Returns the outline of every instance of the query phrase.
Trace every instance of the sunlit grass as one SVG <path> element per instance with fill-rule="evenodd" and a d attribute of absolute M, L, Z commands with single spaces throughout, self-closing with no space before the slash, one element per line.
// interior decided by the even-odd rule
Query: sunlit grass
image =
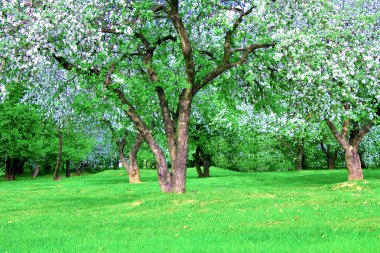
<path fill-rule="evenodd" d="M 39 177 L 35 179 L 20 176 L 16 182 L 0 181 L 0 252 L 378 252 L 380 244 L 380 170 L 365 171 L 365 181 L 346 183 L 347 174 L 345 170 L 259 173 L 241 173 L 215 168 L 211 168 L 212 178 L 198 179 L 194 169 L 189 169 L 186 195 L 160 194 L 155 171 L 141 171 L 143 183 L 138 185 L 129 185 L 124 171 L 106 171 L 98 174 L 68 178 L 63 178 L 61 182 L 53 182 L 52 177 Z"/>

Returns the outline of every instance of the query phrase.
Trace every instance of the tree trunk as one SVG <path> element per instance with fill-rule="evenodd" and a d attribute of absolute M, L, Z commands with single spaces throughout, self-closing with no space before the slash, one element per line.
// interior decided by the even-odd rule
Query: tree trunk
<path fill-rule="evenodd" d="M 78 163 L 75 169 L 76 169 L 76 175 L 79 176 L 81 175 L 81 169 L 82 163 L 79 164 Z"/>
<path fill-rule="evenodd" d="M 209 173 L 210 165 L 210 156 L 203 153 L 200 147 L 197 144 L 196 152 L 194 156 L 195 164 L 198 175 L 199 178 L 210 177 L 210 171 Z M 202 164 L 203 166 L 203 172 L 202 169 Z"/>
<path fill-rule="evenodd" d="M 132 121 L 136 127 L 139 132 L 143 135 L 145 140 L 153 153 L 157 163 L 158 175 L 158 179 L 160 186 L 162 192 L 171 192 L 173 188 L 171 173 L 169 172 L 166 160 L 164 154 L 162 150 L 157 143 L 143 121 L 135 111 L 134 107 L 130 104 L 129 104 L 124 95 L 120 89 L 114 89 L 114 91 L 119 97 L 120 101 L 124 104 L 128 105 L 128 109 L 124 110 L 125 112 Z"/>
<path fill-rule="evenodd" d="M 323 153 L 325 154 L 327 163 L 327 166 L 329 170 L 333 170 L 335 167 L 335 162 L 337 158 L 338 154 L 338 151 L 332 151 L 330 147 L 327 143 L 326 148 L 323 143 L 320 143 L 321 148 Z"/>
<path fill-rule="evenodd" d="M 205 177 L 204 176 L 204 175 L 201 168 L 201 161 L 202 163 L 200 153 L 200 147 L 197 145 L 195 154 L 194 159 L 195 165 L 197 172 L 199 178 Z"/>
<path fill-rule="evenodd" d="M 50 173 L 52 169 L 52 165 L 50 164 L 45 164 L 44 167 L 45 174 L 50 174 Z"/>
<path fill-rule="evenodd" d="M 141 183 L 139 170 L 137 162 L 137 154 L 140 148 L 144 141 L 144 139 L 143 135 L 139 133 L 136 139 L 135 143 L 132 147 L 129 156 L 129 167 L 128 171 L 129 179 L 130 183 Z"/>
<path fill-rule="evenodd" d="M 359 153 L 358 155 L 359 146 L 364 137 L 370 130 L 374 123 L 370 122 L 366 124 L 360 129 L 354 124 L 356 130 L 354 134 L 349 135 L 349 128 L 350 120 L 348 119 L 343 122 L 342 131 L 341 133 L 338 132 L 335 126 L 332 122 L 328 120 L 326 121 L 328 125 L 334 136 L 345 152 L 345 159 L 346 165 L 348 172 L 348 180 L 359 180 L 363 179 L 363 175 L 362 170 L 360 158 Z M 349 140 L 346 140 L 347 136 L 349 136 Z"/>
<path fill-rule="evenodd" d="M 124 145 L 120 146 L 119 147 L 119 156 L 123 167 L 126 171 L 128 174 L 128 170 L 129 166 L 124 154 Z"/>
<path fill-rule="evenodd" d="M 304 166 L 305 157 L 304 156 L 304 144 L 302 141 L 302 143 L 297 145 L 297 152 L 295 160 L 296 166 L 296 170 L 302 170 Z"/>
<path fill-rule="evenodd" d="M 170 158 L 171 160 L 171 169 L 173 173 L 175 170 L 176 161 L 177 145 L 175 138 L 176 133 L 175 130 L 175 124 L 177 120 L 177 116 L 176 115 L 172 118 L 169 106 L 166 98 L 165 97 L 165 93 L 162 87 L 157 85 L 156 89 L 160 104 L 162 114 L 163 118 L 164 128 L 167 140 Z"/>
<path fill-rule="evenodd" d="M 367 165 L 363 159 L 365 151 L 359 150 L 358 152 L 360 159 L 360 163 L 361 161 L 362 168 L 368 168 L 368 167 Z"/>
<path fill-rule="evenodd" d="M 345 160 L 348 172 L 348 180 L 361 180 L 363 179 L 363 175 L 361 165 L 360 158 L 358 153 L 355 149 L 351 147 L 351 149 L 345 151 Z"/>
<path fill-rule="evenodd" d="M 68 159 L 66 162 L 66 177 L 70 177 L 71 176 L 70 167 L 70 162 Z"/>
<path fill-rule="evenodd" d="M 55 170 L 53 175 L 54 181 L 60 181 L 61 178 L 59 174 L 58 173 L 60 163 L 61 159 L 62 151 L 62 139 L 63 135 L 62 134 L 62 130 L 59 130 L 59 138 L 58 151 L 57 162 L 56 160 Z"/>
<path fill-rule="evenodd" d="M 139 133 L 136 138 L 135 144 L 132 147 L 129 156 L 129 163 L 128 163 L 124 154 L 124 150 L 126 141 L 125 139 L 122 139 L 122 141 L 118 141 L 119 149 L 119 155 L 123 166 L 127 173 L 129 178 L 129 182 L 133 184 L 136 183 L 141 183 L 140 175 L 139 170 L 137 163 L 137 153 L 141 146 L 144 141 L 144 139 L 143 135 Z"/>
<path fill-rule="evenodd" d="M 328 169 L 331 170 L 333 170 L 335 167 L 335 161 L 336 159 L 329 157 L 328 156 L 327 161 Z"/>
<path fill-rule="evenodd" d="M 183 89 L 179 101 L 179 114 L 177 136 L 177 141 L 176 160 L 175 171 L 173 171 L 173 189 L 175 193 L 185 193 L 187 165 L 188 149 L 188 138 L 189 136 L 188 131 L 190 114 L 190 110 L 192 98 L 192 94 L 190 89 Z"/>
<path fill-rule="evenodd" d="M 19 175 L 24 174 L 24 165 L 26 161 L 27 160 L 23 159 L 25 160 L 15 159 L 15 167 L 14 169 L 16 174 Z"/>
<path fill-rule="evenodd" d="M 33 179 L 34 178 L 38 175 L 40 168 L 40 167 L 38 164 L 32 174 Z"/>
<path fill-rule="evenodd" d="M 210 177 L 210 166 L 211 160 L 209 155 L 203 155 L 204 172 L 203 175 L 205 177 Z"/>
<path fill-rule="evenodd" d="M 328 152 L 328 160 L 327 158 L 328 165 L 328 169 L 333 170 L 335 167 L 335 162 L 338 156 L 338 152 L 337 150 L 333 152 L 330 149 Z"/>
<path fill-rule="evenodd" d="M 6 181 L 10 181 L 15 180 L 15 175 L 16 175 L 15 171 L 14 162 L 15 159 L 13 159 L 7 158 L 6 160 L 6 164 L 5 179 Z"/>

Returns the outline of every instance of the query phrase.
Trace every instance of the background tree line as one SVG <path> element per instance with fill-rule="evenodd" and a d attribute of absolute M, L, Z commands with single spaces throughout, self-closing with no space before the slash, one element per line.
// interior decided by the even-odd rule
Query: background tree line
<path fill-rule="evenodd" d="M 54 175 L 56 179 L 58 166 L 64 155 L 64 137 L 77 132 L 82 138 L 88 134 L 94 139 L 107 132 L 114 151 L 126 165 L 131 181 L 139 182 L 138 178 L 132 180 L 134 159 L 141 145 L 142 152 L 148 146 L 153 156 L 160 187 L 163 192 L 185 193 L 187 165 L 193 160 L 201 177 L 208 175 L 209 164 L 242 170 L 259 170 L 314 167 L 319 155 L 331 169 L 343 151 L 349 180 L 362 179 L 363 158 L 367 159 L 369 164 L 376 164 L 376 126 L 379 120 L 379 31 L 379 6 L 369 1 L 245 1 L 131 1 L 114 0 L 81 2 L 59 1 L 2 2 L 0 44 L 1 70 L 6 104 L 14 87 L 23 87 L 28 96 L 24 99 L 15 100 L 13 104 L 34 104 L 39 110 L 39 124 L 47 119 L 55 130 L 57 157 Z M 127 142 L 131 160 L 123 159 Z M 360 145 L 367 136 L 372 137 L 371 141 L 365 141 L 367 148 Z M 71 160 L 90 160 L 84 155 Z M 9 158 L 16 155 L 5 154 L 5 161 Z M 87 150 L 94 150 L 90 144 L 86 144 Z M 147 153 L 143 160 L 152 160 Z M 39 135 L 31 130 L 30 137 Z M 146 144 L 135 145 L 142 139 Z M 76 150 L 86 151 L 85 147 Z M 40 154 L 49 153 L 41 150 Z"/>

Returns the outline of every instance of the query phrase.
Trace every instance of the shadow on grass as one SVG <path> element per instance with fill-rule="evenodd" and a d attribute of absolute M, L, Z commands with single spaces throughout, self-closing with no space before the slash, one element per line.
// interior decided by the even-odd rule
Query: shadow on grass
<path fill-rule="evenodd" d="M 275 171 L 270 177 L 266 178 L 264 174 L 263 179 L 269 184 L 273 185 L 277 184 L 281 186 L 292 186 L 299 187 L 316 186 L 331 185 L 348 181 L 348 177 L 346 169 L 340 169 L 338 170 L 328 170 L 304 171 L 278 172 L 282 174 L 280 175 L 276 176 Z M 364 180 L 380 179 L 380 170 L 369 170 L 365 169 L 363 172 L 364 176 Z"/>
<path fill-rule="evenodd" d="M 330 175 L 326 174 L 318 175 L 320 174 L 306 175 L 297 175 L 297 172 L 291 173 L 293 176 L 284 177 L 280 177 L 274 178 L 276 182 L 284 186 L 294 186 L 301 187 L 320 186 L 333 184 L 340 183 L 346 181 L 347 181 L 347 177 L 341 174 L 332 174 Z"/>

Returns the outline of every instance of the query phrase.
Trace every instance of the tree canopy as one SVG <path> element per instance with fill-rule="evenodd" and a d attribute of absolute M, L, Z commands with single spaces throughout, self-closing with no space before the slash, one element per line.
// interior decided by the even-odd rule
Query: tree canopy
<path fill-rule="evenodd" d="M 246 133 L 256 124 L 255 133 L 269 132 L 284 146 L 289 145 L 291 160 L 298 162 L 297 168 L 302 168 L 304 146 L 321 141 L 326 124 L 344 152 L 349 179 L 362 179 L 359 145 L 373 126 L 379 123 L 380 110 L 379 67 L 379 26 L 380 6 L 377 1 L 356 0 L 346 1 L 335 0 L 287 1 L 260 0 L 256 1 L 170 1 L 152 0 L 146 1 L 102 0 L 74 1 L 49 0 L 45 1 L 1 1 L 0 51 L 2 87 L 24 86 L 35 101 L 49 106 L 45 107 L 60 131 L 77 119 L 72 108 L 81 104 L 79 111 L 90 114 L 92 119 L 109 121 L 115 137 L 120 137 L 114 126 L 127 127 L 147 143 L 156 160 L 160 187 L 163 192 L 185 193 L 188 156 L 193 140 L 198 146 L 194 149 L 208 154 L 205 138 L 221 130 L 226 138 L 217 140 L 218 144 L 232 143 L 231 153 L 247 154 L 241 142 L 259 139 Z M 151 131 L 150 124 L 159 122 L 158 130 Z M 224 111 L 233 112 L 233 116 L 226 118 Z M 273 131 L 263 130 L 266 124 L 270 125 Z"/>

